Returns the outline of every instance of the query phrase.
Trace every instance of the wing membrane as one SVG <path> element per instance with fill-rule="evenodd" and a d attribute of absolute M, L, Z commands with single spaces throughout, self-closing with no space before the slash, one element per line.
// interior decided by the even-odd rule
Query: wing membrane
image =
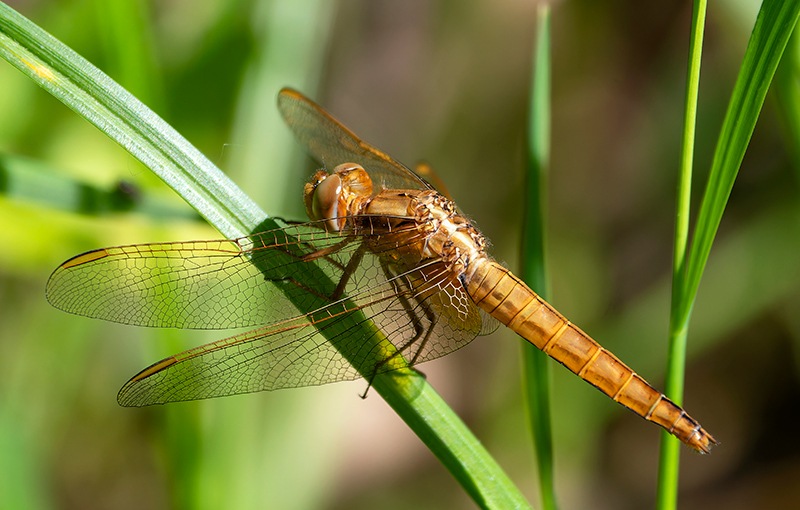
<path fill-rule="evenodd" d="M 70 312 L 129 324 L 187 328 L 223 328 L 268 324 L 256 330 L 211 343 L 162 360 L 133 378 L 120 392 L 119 400 L 122 405 L 138 406 L 348 380 L 434 359 L 460 348 L 482 332 L 483 316 L 442 261 L 403 264 L 391 255 L 401 242 L 418 242 L 416 229 L 391 231 L 380 227 L 387 217 L 360 217 L 361 226 L 344 233 L 326 233 L 319 222 L 290 226 L 231 241 L 201 241 L 125 246 L 89 252 L 63 263 L 48 280 L 47 297 L 55 306 Z M 303 258 L 317 253 L 313 262 Z"/>
<path fill-rule="evenodd" d="M 146 369 L 129 381 L 121 390 L 118 399 L 121 405 L 137 406 L 206 398 L 355 379 L 361 375 L 370 376 L 443 356 L 469 343 L 481 330 L 481 314 L 459 284 L 452 281 L 446 268 L 440 263 L 431 263 L 385 279 L 372 280 L 372 285 L 357 284 L 361 290 L 348 289 L 349 298 L 332 302 L 317 310 L 246 333 L 208 344 L 165 359 Z M 372 253 L 363 256 L 368 268 L 382 265 Z M 376 328 L 366 328 L 370 335 L 364 336 L 364 321 L 371 321 Z"/>
<path fill-rule="evenodd" d="M 377 192 L 382 187 L 386 189 L 432 189 L 428 183 L 392 157 L 358 138 L 355 134 L 320 107 L 298 92 L 288 88 L 281 90 L 278 99 L 278 107 L 287 124 L 301 143 L 318 162 L 331 169 L 338 164 L 350 162 L 356 163 L 365 168 L 372 178 Z"/>
<path fill-rule="evenodd" d="M 335 291 L 330 282 L 313 274 L 309 265 L 301 257 L 343 242 L 345 235 L 326 232 L 319 221 L 269 231 L 235 240 L 198 241 L 135 245 L 108 248 L 82 254 L 62 264 L 51 276 L 47 285 L 47 298 L 54 306 L 70 313 L 132 325 L 194 329 L 222 329 L 263 325 L 297 315 L 297 308 L 288 301 L 286 294 L 291 292 L 301 306 L 305 305 L 302 294 L 308 294 L 308 300 L 320 295 L 329 296 Z M 339 282 L 343 270 L 360 241 L 353 240 L 317 262 L 330 281 Z M 365 266 L 355 275 L 354 282 L 379 276 L 379 270 Z"/>

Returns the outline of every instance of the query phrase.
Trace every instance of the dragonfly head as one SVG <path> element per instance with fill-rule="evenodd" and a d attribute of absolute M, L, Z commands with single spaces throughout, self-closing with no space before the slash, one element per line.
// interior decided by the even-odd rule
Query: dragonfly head
<path fill-rule="evenodd" d="M 346 217 L 357 214 L 363 205 L 372 195 L 373 188 L 371 179 L 363 167 L 354 163 L 344 163 L 335 167 L 332 174 L 320 169 L 304 187 L 304 200 L 307 214 L 311 220 L 325 220 L 327 229 L 334 231 L 340 231 L 345 227 Z"/>

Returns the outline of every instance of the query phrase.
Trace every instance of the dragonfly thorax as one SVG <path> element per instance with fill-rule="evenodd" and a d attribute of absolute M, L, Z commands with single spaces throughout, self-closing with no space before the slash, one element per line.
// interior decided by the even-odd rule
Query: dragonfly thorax
<path fill-rule="evenodd" d="M 418 223 L 428 224 L 430 232 L 425 242 L 424 253 L 425 258 L 441 258 L 450 268 L 454 274 L 469 273 L 474 262 L 487 259 L 485 238 L 471 222 L 461 214 L 451 200 L 434 191 L 420 192 L 416 199 L 416 214 Z"/>
<path fill-rule="evenodd" d="M 410 267 L 427 261 L 444 263 L 454 279 L 471 272 L 474 262 L 488 258 L 485 251 L 486 242 L 481 233 L 461 214 L 450 200 L 432 189 L 409 189 L 405 190 L 385 189 L 375 195 L 365 204 L 361 213 L 366 221 L 359 227 L 374 234 L 370 249 L 376 252 L 392 253 L 402 267 Z"/>

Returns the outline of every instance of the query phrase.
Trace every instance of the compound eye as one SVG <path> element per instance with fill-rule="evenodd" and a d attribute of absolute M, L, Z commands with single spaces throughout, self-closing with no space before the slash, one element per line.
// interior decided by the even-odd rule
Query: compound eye
<path fill-rule="evenodd" d="M 328 226 L 337 232 L 339 228 L 338 222 L 334 220 L 339 217 L 341 212 L 339 206 L 341 202 L 342 188 L 342 181 L 338 174 L 333 174 L 318 183 L 314 190 L 311 207 L 312 219 L 319 220 L 327 220 Z"/>

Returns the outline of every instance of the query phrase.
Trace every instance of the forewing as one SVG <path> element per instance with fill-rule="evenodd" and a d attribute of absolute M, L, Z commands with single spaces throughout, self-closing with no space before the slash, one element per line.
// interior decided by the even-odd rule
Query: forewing
<path fill-rule="evenodd" d="M 92 251 L 73 258 L 61 265 L 51 276 L 47 285 L 47 298 L 56 307 L 70 313 L 132 325 L 200 329 L 220 329 L 264 325 L 297 315 L 299 309 L 313 309 L 307 302 L 321 295 L 330 295 L 341 276 L 342 266 L 334 263 L 334 257 L 318 261 L 316 269 L 302 258 L 308 254 L 340 244 L 345 238 L 341 233 L 327 233 L 320 222 L 312 222 L 273 230 L 236 240 L 197 241 L 123 246 Z M 337 248 L 336 261 L 346 261 L 359 244 L 358 233 L 352 232 L 353 240 Z"/>
<path fill-rule="evenodd" d="M 356 163 L 365 168 L 376 186 L 376 193 L 382 189 L 433 189 L 428 183 L 392 157 L 360 139 L 351 131 L 318 105 L 297 91 L 285 88 L 278 95 L 278 109 L 297 139 L 319 163 L 330 169 L 340 164 L 349 162 Z"/>

